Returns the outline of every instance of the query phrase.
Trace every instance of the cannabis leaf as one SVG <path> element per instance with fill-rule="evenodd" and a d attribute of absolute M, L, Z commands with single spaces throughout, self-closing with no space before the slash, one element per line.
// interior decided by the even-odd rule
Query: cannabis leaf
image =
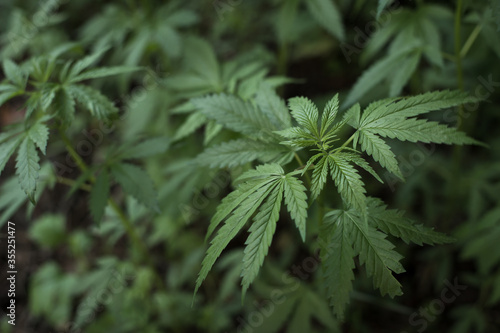
<path fill-rule="evenodd" d="M 284 196 L 286 205 L 301 234 L 302 238 L 305 239 L 305 223 L 307 216 L 306 190 L 301 181 L 294 177 L 297 172 L 286 174 L 278 164 L 265 164 L 244 173 L 235 180 L 241 184 L 221 202 L 211 222 L 208 232 L 209 236 L 224 219 L 224 224 L 213 239 L 205 257 L 196 283 L 195 294 L 222 251 L 243 227 L 253 214 L 258 210 L 253 223 L 249 230 L 250 234 L 247 240 L 244 254 L 242 276 L 243 296 L 257 275 L 267 253 L 278 221 L 282 201 Z"/>
<path fill-rule="evenodd" d="M 276 133 L 290 140 L 281 143 L 297 147 L 305 147 L 315 145 L 320 149 L 328 149 L 334 140 L 336 131 L 345 123 L 341 122 L 333 126 L 338 111 L 339 105 L 338 94 L 327 102 L 323 111 L 320 124 L 318 123 L 319 113 L 315 104 L 310 100 L 304 97 L 297 97 L 289 99 L 289 106 L 292 115 L 299 125 L 299 127 L 290 127 L 284 130 L 278 131 Z"/>
<path fill-rule="evenodd" d="M 8 161 L 15 151 L 23 139 L 19 137 L 12 133 L 6 132 L 8 133 L 1 133 L 4 135 L 0 136 L 1 140 L 0 141 L 0 175 Z"/>
<path fill-rule="evenodd" d="M 229 167 L 229 168 L 257 160 L 267 163 L 272 162 L 285 163 L 294 157 L 292 152 L 282 145 L 275 143 L 265 143 L 261 141 L 246 139 L 238 139 L 222 143 L 208 148 L 197 157 L 200 164 L 207 166 L 220 168 Z"/>
<path fill-rule="evenodd" d="M 199 108 L 200 114 L 205 118 L 213 119 L 219 124 L 227 128 L 242 134 L 245 138 L 228 141 L 215 146 L 208 147 L 198 158 L 199 163 L 206 166 L 222 168 L 240 165 L 256 160 L 266 163 L 288 163 L 293 157 L 293 150 L 279 144 L 279 137 L 274 132 L 280 129 L 291 126 L 291 119 L 288 111 L 284 103 L 268 85 L 263 85 L 256 95 L 256 105 L 248 101 L 244 101 L 236 96 L 223 94 L 194 99 L 192 103 Z M 197 117 L 197 112 L 190 117 Z M 197 125 L 202 123 L 195 121 Z"/>
<path fill-rule="evenodd" d="M 452 242 L 452 238 L 421 225 L 417 225 L 398 210 L 391 210 L 379 199 L 368 197 L 367 201 L 369 224 L 364 223 L 364 219 L 358 210 L 354 209 L 344 210 L 334 210 L 326 214 L 320 235 L 320 242 L 321 256 L 323 263 L 323 276 L 326 291 L 335 314 L 340 319 L 344 318 L 345 307 L 349 300 L 349 294 L 352 289 L 354 262 L 354 257 L 359 256 L 360 263 L 365 265 L 368 277 L 372 277 L 374 287 L 379 288 L 382 295 L 388 294 L 392 297 L 402 294 L 401 286 L 391 273 L 401 273 L 405 270 L 399 262 L 403 257 L 394 250 L 394 246 L 386 237 L 390 234 L 403 240 L 407 243 L 412 242 L 420 245 L 424 243 L 433 245 Z"/>
<path fill-rule="evenodd" d="M 388 294 L 392 297 L 402 294 L 401 286 L 391 273 L 401 273 L 405 271 L 399 261 L 403 257 L 393 250 L 395 246 L 386 239 L 386 235 L 369 225 L 365 224 L 360 214 L 355 210 L 335 210 L 326 214 L 324 219 L 325 229 L 322 233 L 322 239 L 321 254 L 324 261 L 323 273 L 327 294 L 334 309 L 335 314 L 342 320 L 345 306 L 349 301 L 349 294 L 352 288 L 354 261 L 354 256 L 359 256 L 360 263 L 365 265 L 368 277 L 372 277 L 374 286 L 380 289 L 382 295 Z"/>
<path fill-rule="evenodd" d="M 386 205 L 380 199 L 369 197 L 367 202 L 368 208 L 369 220 L 370 224 L 386 233 L 402 239 L 405 243 L 409 244 L 411 242 L 420 245 L 424 243 L 431 245 L 449 243 L 454 241 L 454 239 L 443 234 L 435 231 L 422 225 L 417 225 L 410 219 L 404 216 L 404 212 L 396 210 L 388 210 Z"/>
<path fill-rule="evenodd" d="M 308 99 L 303 97 L 289 99 L 289 107 L 294 118 L 300 126 L 276 132 L 289 140 L 282 142 L 282 144 L 303 147 L 315 145 L 320 152 L 309 159 L 303 170 L 305 172 L 316 162 L 313 173 L 311 189 L 312 199 L 316 199 L 326 183 L 328 171 L 330 171 L 331 176 L 344 202 L 350 207 L 354 207 L 360 211 L 366 211 L 365 194 L 364 185 L 359 174 L 351 163 L 358 165 L 378 177 L 366 161 L 355 153 L 346 153 L 340 148 L 331 150 L 331 146 L 335 139 L 337 130 L 343 126 L 347 120 L 343 120 L 334 125 L 339 106 L 338 94 L 336 95 L 325 104 L 320 124 L 318 110 L 315 104 Z"/>
<path fill-rule="evenodd" d="M 354 147 L 359 142 L 362 150 L 370 155 L 385 168 L 399 177 L 402 178 L 395 155 L 381 137 L 395 138 L 403 141 L 452 144 L 482 144 L 477 141 L 468 137 L 465 133 L 437 122 L 414 118 L 413 117 L 430 112 L 477 101 L 479 100 L 463 92 L 444 90 L 446 91 L 431 92 L 411 97 L 386 99 L 372 103 L 365 110 L 361 116 L 358 105 L 349 111 L 352 120 L 348 123 L 357 129 L 354 138 Z"/>
<path fill-rule="evenodd" d="M 202 114 L 208 118 L 216 121 L 225 127 L 236 132 L 243 134 L 251 138 L 266 140 L 270 139 L 274 130 L 278 130 L 272 121 L 270 115 L 264 113 L 251 102 L 247 102 L 235 96 L 222 93 L 223 94 L 215 95 L 192 99 L 191 102 L 199 109 Z"/>
<path fill-rule="evenodd" d="M 246 291 L 257 275 L 271 244 L 273 235 L 275 231 L 280 212 L 283 193 L 284 182 L 280 182 L 275 186 L 255 217 L 254 222 L 249 229 L 250 234 L 245 243 L 247 245 L 244 251 L 242 277 L 243 295 L 245 295 Z"/>
<path fill-rule="evenodd" d="M 376 55 L 383 50 L 388 50 L 386 55 L 371 64 L 363 73 L 353 86 L 346 99 L 345 105 L 349 106 L 359 101 L 371 91 L 388 87 L 388 96 L 393 97 L 399 95 L 418 67 L 423 57 L 434 66 L 442 68 L 444 64 L 441 49 L 439 22 L 433 22 L 434 15 L 441 7 L 434 5 L 422 5 L 415 9 L 401 9 L 390 14 L 391 19 L 373 34 L 366 45 L 361 56 L 361 62 L 366 65 Z M 390 1 L 386 0 L 380 0 L 378 5 L 377 18 Z M 380 85 L 384 80 L 388 84 Z"/>
<path fill-rule="evenodd" d="M 32 203 L 35 204 L 34 196 L 38 177 L 38 172 L 40 169 L 39 161 L 39 157 L 36 151 L 35 143 L 29 137 L 25 137 L 19 146 L 19 150 L 17 155 L 16 164 L 16 173 L 18 177 L 21 187 L 25 192 Z"/>
<path fill-rule="evenodd" d="M 354 252 L 350 235 L 351 223 L 346 212 L 337 210 L 326 214 L 324 220 L 324 224 L 321 231 L 320 237 L 322 241 L 320 254 L 323 263 L 322 268 L 323 278 L 325 282 L 325 289 L 330 300 L 330 304 L 333 308 L 335 314 L 340 320 L 344 320 L 344 309 L 350 298 L 350 293 L 352 290 L 352 282 L 354 278 L 353 270 L 355 266 L 354 261 Z"/>

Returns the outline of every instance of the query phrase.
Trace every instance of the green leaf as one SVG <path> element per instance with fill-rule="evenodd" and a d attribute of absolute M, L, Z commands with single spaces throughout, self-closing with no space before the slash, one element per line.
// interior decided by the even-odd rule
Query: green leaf
<path fill-rule="evenodd" d="M 263 187 L 267 185 L 274 180 L 272 178 L 264 182 L 247 182 L 239 185 L 237 189 L 236 189 L 224 198 L 217 208 L 216 214 L 212 217 L 205 239 L 209 238 L 220 223 L 234 210 L 251 194 L 257 191 Z"/>
<path fill-rule="evenodd" d="M 258 214 L 254 217 L 254 222 L 249 229 L 250 234 L 245 243 L 247 245 L 244 251 L 242 274 L 242 295 L 244 296 L 250 284 L 254 281 L 267 254 L 272 241 L 272 238 L 276 228 L 276 222 L 278 221 L 283 195 L 283 189 L 284 185 L 281 181 L 273 189 L 261 207 Z"/>
<path fill-rule="evenodd" d="M 73 83 L 81 81 L 86 80 L 104 77 L 116 75 L 133 72 L 141 69 L 140 67 L 122 66 L 117 66 L 113 67 L 102 67 L 90 70 L 87 71 L 73 77 L 67 82 L 69 83 Z"/>
<path fill-rule="evenodd" d="M 283 169 L 280 165 L 276 164 L 266 164 L 262 165 L 258 165 L 255 169 L 249 170 L 244 173 L 237 178 L 236 178 L 234 182 L 237 183 L 243 182 L 251 180 L 266 179 L 279 176 L 280 177 L 284 175 Z"/>
<path fill-rule="evenodd" d="M 344 313 L 345 307 L 349 302 L 352 289 L 352 282 L 354 278 L 353 270 L 355 266 L 354 261 L 354 252 L 350 236 L 351 222 L 348 215 L 344 211 L 336 210 L 326 214 L 324 218 L 324 225 L 320 235 L 321 241 L 320 253 L 323 266 L 322 274 L 326 291 L 326 295 L 330 300 L 330 304 L 333 308 L 335 314 L 339 320 L 344 320 Z"/>
<path fill-rule="evenodd" d="M 347 110 L 344 115 L 343 120 L 345 121 L 351 126 L 357 129 L 359 126 L 361 111 L 359 103 L 356 103 Z"/>
<path fill-rule="evenodd" d="M 135 198 L 141 203 L 148 207 L 153 209 L 157 212 L 160 212 L 158 205 L 156 192 L 152 181 L 146 172 L 134 165 L 126 163 L 113 164 L 110 169 L 112 174 L 117 182 L 122 186 L 125 193 L 129 194 Z"/>
<path fill-rule="evenodd" d="M 401 239 L 408 244 L 412 242 L 421 246 L 424 243 L 431 245 L 449 243 L 454 241 L 454 239 L 443 234 L 435 231 L 422 225 L 416 225 L 411 219 L 404 217 L 404 212 L 396 210 L 388 210 L 386 205 L 379 199 L 375 198 L 367 198 L 369 222 L 381 230 L 385 232 Z"/>
<path fill-rule="evenodd" d="M 108 120 L 117 114 L 118 110 L 115 106 L 106 96 L 102 95 L 99 91 L 87 86 L 81 85 L 71 85 L 66 88 L 67 92 L 76 99 L 76 101 L 82 105 L 90 111 L 92 115 L 101 120 Z"/>
<path fill-rule="evenodd" d="M 421 55 L 420 51 L 418 50 L 409 54 L 407 58 L 405 58 L 399 66 L 398 70 L 394 74 L 392 79 L 390 83 L 389 92 L 389 96 L 392 97 L 399 95 L 408 82 L 415 71 L 420 61 Z"/>
<path fill-rule="evenodd" d="M 441 52 L 442 46 L 440 40 L 440 35 L 439 30 L 435 24 L 431 20 L 427 19 L 423 19 L 419 25 L 423 34 L 423 38 L 426 42 L 423 52 L 424 55 L 431 64 L 433 64 L 441 69 L 444 67 L 443 57 Z M 432 11 L 433 8 L 427 8 Z"/>
<path fill-rule="evenodd" d="M 289 139 L 279 143 L 293 147 L 306 147 L 316 145 L 317 139 L 307 130 L 300 127 L 291 127 L 284 130 L 279 131 L 275 131 L 275 133 Z"/>
<path fill-rule="evenodd" d="M 16 162 L 16 173 L 18 176 L 19 182 L 22 188 L 32 203 L 35 204 L 35 194 L 38 177 L 38 172 L 40 169 L 39 161 L 39 157 L 36 151 L 35 145 L 33 141 L 27 136 L 21 143 L 18 152 Z"/>
<path fill-rule="evenodd" d="M 186 137 L 195 132 L 199 128 L 207 122 L 207 118 L 200 112 L 194 112 L 188 116 L 182 125 L 180 126 L 175 134 L 174 139 L 176 141 Z"/>
<path fill-rule="evenodd" d="M 58 90 L 54 99 L 54 108 L 56 109 L 56 113 L 59 118 L 62 119 L 65 124 L 70 124 L 74 118 L 75 110 L 75 102 L 73 96 L 69 94 L 68 89 L 62 88 Z"/>
<path fill-rule="evenodd" d="M 95 183 L 93 184 L 92 189 L 90 193 L 89 204 L 90 210 L 94 220 L 98 224 L 99 224 L 104 214 L 105 208 L 106 207 L 110 192 L 110 183 L 108 174 L 106 170 L 102 170 L 96 179 Z"/>
<path fill-rule="evenodd" d="M 366 212 L 366 201 L 364 185 L 359 174 L 353 166 L 349 162 L 349 155 L 340 152 L 338 153 L 328 155 L 328 161 L 330 168 L 330 172 L 340 195 L 342 199 L 348 206 L 353 208 L 360 212 Z"/>
<path fill-rule="evenodd" d="M 405 60 L 415 49 L 415 45 L 410 45 L 376 62 L 366 70 L 356 82 L 349 93 L 344 103 L 347 107 L 357 102 L 370 90 L 381 82 L 386 78 L 398 72 L 402 64 Z"/>
<path fill-rule="evenodd" d="M 316 164 L 312 174 L 311 197 L 312 200 L 314 200 L 318 197 L 322 190 L 327 180 L 328 170 L 329 165 L 327 156 L 323 156 L 317 163 Z M 318 154 L 317 156 L 321 156 L 323 155 Z M 313 159 L 311 157 L 310 161 Z"/>
<path fill-rule="evenodd" d="M 199 98 L 191 99 L 191 102 L 197 107 L 199 111 L 209 119 L 213 119 L 227 128 L 256 139 L 271 139 L 273 131 L 278 130 L 272 123 L 271 119 L 259 109 L 249 102 L 246 102 L 235 96 L 224 94 L 218 94 Z"/>
<path fill-rule="evenodd" d="M 19 145 L 22 140 L 22 137 L 15 137 L 1 143 L 0 144 L 0 175 L 5 167 L 5 166 L 16 149 Z"/>
<path fill-rule="evenodd" d="M 19 66 L 9 59 L 4 59 L 3 64 L 3 70 L 5 75 L 8 80 L 15 84 L 17 88 L 24 89 L 26 84 L 26 75 L 24 75 L 24 72 Z"/>
<path fill-rule="evenodd" d="M 313 102 L 308 99 L 304 97 L 295 97 L 288 100 L 289 107 L 295 120 L 299 123 L 299 125 L 307 130 L 317 138 L 319 138 L 318 125 L 318 110 L 316 106 Z"/>
<path fill-rule="evenodd" d="M 411 118 L 409 119 L 392 117 L 389 119 L 383 119 L 383 121 L 377 122 L 367 125 L 362 128 L 363 133 L 369 132 L 373 134 L 377 134 L 384 137 L 395 138 L 402 141 L 432 143 L 438 143 L 463 145 L 464 144 L 474 144 L 483 145 L 480 142 L 468 137 L 464 132 L 459 131 L 455 128 L 435 122 L 422 119 Z"/>
<path fill-rule="evenodd" d="M 397 159 L 391 149 L 386 143 L 385 141 L 376 135 L 369 131 L 359 131 L 359 140 L 362 150 L 373 157 L 375 161 L 379 162 L 381 166 L 385 168 L 392 173 L 401 179 L 404 178 L 399 168 Z"/>
<path fill-rule="evenodd" d="M 376 17 L 378 19 L 383 10 L 389 5 L 392 0 L 378 0 L 377 12 Z"/>
<path fill-rule="evenodd" d="M 96 52 L 77 61 L 72 67 L 68 75 L 68 76 L 70 80 L 77 76 L 79 74 L 84 70 L 89 67 L 99 59 L 108 49 L 107 47 L 101 49 Z"/>
<path fill-rule="evenodd" d="M 368 125 L 380 125 L 382 120 L 387 123 L 391 121 L 395 118 L 412 117 L 430 112 L 457 106 L 463 104 L 480 102 L 480 99 L 468 95 L 467 93 L 456 90 L 454 91 L 445 90 L 441 91 L 429 92 L 414 96 L 396 99 L 387 99 L 370 104 L 363 113 L 360 123 L 360 128 L 368 127 Z"/>
<path fill-rule="evenodd" d="M 223 250 L 255 212 L 259 210 L 250 229 L 250 235 L 246 243 L 242 274 L 243 296 L 251 283 L 256 277 L 269 248 L 279 215 L 284 192 L 285 202 L 292 217 L 305 239 L 305 222 L 307 215 L 305 188 L 301 182 L 292 176 L 293 172 L 285 175 L 281 166 L 277 164 L 265 164 L 246 172 L 236 179 L 234 183 L 240 183 L 237 189 L 227 196 L 217 208 L 217 212 L 212 219 L 208 233 L 210 235 L 222 220 L 226 219 L 224 224 L 212 241 L 205 257 L 196 283 L 195 294 L 208 273 Z"/>
<path fill-rule="evenodd" d="M 321 120 L 321 124 L 320 137 L 324 137 L 330 127 L 333 123 L 335 119 L 338 112 L 339 104 L 338 94 L 336 94 L 333 98 L 328 101 L 324 109 Z"/>
<path fill-rule="evenodd" d="M 225 204 L 221 211 L 225 213 L 231 214 L 227 219 L 224 224 L 219 230 L 217 234 L 211 242 L 211 244 L 202 263 L 202 267 L 197 278 L 194 294 L 195 294 L 208 274 L 216 260 L 229 243 L 236 235 L 254 213 L 269 194 L 276 186 L 276 176 L 270 182 L 268 177 L 264 177 L 252 180 L 252 184 L 257 185 L 258 189 L 243 198 L 235 207 L 230 203 Z M 222 213 L 217 216 L 217 219 L 224 219 L 227 215 L 223 216 Z M 267 173 L 261 168 L 262 173 L 265 174 Z M 255 170 L 250 170 L 259 172 L 259 169 Z M 229 209 L 234 207 L 234 209 Z"/>
<path fill-rule="evenodd" d="M 284 102 L 275 92 L 273 87 L 268 83 L 261 84 L 257 93 L 255 97 L 255 101 L 262 112 L 267 115 L 269 119 L 273 122 L 274 126 L 279 129 L 292 127 L 290 113 Z"/>
<path fill-rule="evenodd" d="M 208 148 L 197 157 L 197 161 L 202 165 L 208 166 L 212 168 L 222 168 L 227 167 L 231 168 L 238 165 L 242 165 L 257 159 L 265 163 L 272 162 L 282 159 L 286 155 L 291 155 L 290 151 L 281 145 L 261 142 L 247 139 L 240 139 L 227 142 Z"/>
<path fill-rule="evenodd" d="M 22 95 L 23 93 L 23 91 L 17 90 L 19 89 L 11 85 L 12 89 L 5 90 L 1 92 L 0 93 L 0 106 L 4 104 L 9 100 L 15 97 L 15 96 Z"/>
<path fill-rule="evenodd" d="M 209 120 L 205 128 L 204 138 L 204 142 L 203 140 L 204 145 L 208 145 L 222 130 L 223 126 L 212 120 Z"/>
<path fill-rule="evenodd" d="M 334 1 L 332 0 L 307 0 L 306 3 L 309 10 L 312 15 L 318 23 L 334 36 L 341 41 L 345 40 L 345 35 L 344 28 L 342 24 L 342 17 Z"/>
<path fill-rule="evenodd" d="M 46 147 L 49 135 L 49 131 L 46 125 L 40 122 L 38 122 L 29 129 L 28 134 L 28 135 L 44 155 L 46 154 Z"/>
<path fill-rule="evenodd" d="M 297 227 L 300 233 L 302 239 L 305 243 L 306 235 L 306 231 L 307 209 L 308 208 L 307 201 L 306 189 L 302 182 L 289 174 L 283 179 L 284 189 L 285 203 L 289 212 Z"/>
<path fill-rule="evenodd" d="M 217 91 L 221 84 L 221 70 L 214 51 L 211 45 L 206 41 L 200 38 L 187 38 L 185 44 L 186 49 L 184 53 L 185 57 L 185 66 L 198 75 L 196 76 L 202 80 L 206 86 L 208 85 Z"/>
<path fill-rule="evenodd" d="M 170 146 L 170 142 L 169 138 L 165 137 L 156 137 L 154 138 L 150 138 L 140 142 L 130 147 L 121 155 L 123 159 L 140 159 L 161 154 L 166 152 Z"/>
<path fill-rule="evenodd" d="M 294 36 L 293 34 L 294 28 L 296 24 L 297 14 L 299 4 L 299 0 L 291 0 L 282 2 L 277 16 L 274 25 L 279 42 L 283 45 L 288 43 L 293 40 Z"/>
<path fill-rule="evenodd" d="M 380 182 L 383 183 L 383 182 L 376 172 L 373 169 L 363 157 L 359 156 L 357 151 L 354 153 L 349 153 L 345 152 L 343 153 L 345 157 L 345 158 L 354 163 L 368 172 L 375 178 Z"/>
<path fill-rule="evenodd" d="M 382 295 L 388 294 L 392 297 L 402 294 L 401 286 L 391 273 L 403 273 L 405 270 L 399 262 L 403 257 L 398 253 L 394 251 L 394 245 L 386 239 L 386 235 L 371 226 L 366 224 L 356 211 L 350 211 L 344 212 L 351 221 L 350 225 L 351 229 L 351 240 L 357 255 L 359 255 L 360 263 L 365 265 L 368 277 L 372 277 L 374 286 L 380 289 Z"/>

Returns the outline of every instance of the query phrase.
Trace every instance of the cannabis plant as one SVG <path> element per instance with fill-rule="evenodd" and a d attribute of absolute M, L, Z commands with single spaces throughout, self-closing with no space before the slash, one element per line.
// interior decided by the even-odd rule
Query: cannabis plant
<path fill-rule="evenodd" d="M 326 103 L 320 118 L 317 106 L 304 96 L 288 99 L 288 106 L 267 87 L 263 87 L 255 97 L 255 102 L 245 102 L 233 96 L 222 94 L 191 100 L 203 114 L 245 137 L 209 148 L 198 157 L 199 163 L 219 167 L 240 165 L 257 160 L 265 163 L 245 172 L 235 179 L 235 190 L 223 199 L 210 223 L 207 238 L 223 223 L 216 235 L 211 241 L 196 283 L 196 292 L 222 252 L 248 221 L 252 220 L 246 242 L 241 273 L 243 298 L 250 285 L 256 278 L 270 247 L 284 203 L 303 241 L 307 239 L 308 208 L 326 189 L 327 178 L 331 177 L 341 200 L 337 204 L 320 201 L 321 210 L 334 209 L 319 218 L 319 244 L 321 249 L 322 271 L 327 296 L 337 316 L 342 319 L 354 278 L 355 256 L 365 266 L 367 274 L 383 295 L 388 294 L 392 297 L 402 294 L 401 286 L 392 274 L 405 272 L 399 261 L 403 258 L 387 238 L 388 234 L 419 245 L 450 243 L 451 238 L 410 220 L 401 211 L 390 209 L 379 199 L 367 196 L 359 169 L 364 170 L 379 181 L 383 182 L 363 154 L 371 156 L 379 165 L 399 178 L 403 178 L 395 155 L 383 137 L 403 141 L 460 145 L 480 143 L 455 128 L 417 117 L 430 112 L 478 101 L 460 91 L 438 91 L 410 97 L 384 99 L 370 104 L 362 112 L 358 103 L 339 117 L 339 99 L 337 94 Z M 340 144 L 338 134 L 345 125 L 355 130 L 350 137 Z M 311 156 L 304 165 L 298 153 L 306 149 Z M 295 169 L 286 172 L 293 155 L 298 163 Z M 298 126 L 292 126 L 292 116 Z M 302 176 L 307 178 L 305 187 Z"/>

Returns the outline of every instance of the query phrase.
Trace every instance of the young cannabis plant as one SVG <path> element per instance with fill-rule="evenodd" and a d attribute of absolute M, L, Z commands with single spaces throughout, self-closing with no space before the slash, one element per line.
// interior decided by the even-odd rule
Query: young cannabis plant
<path fill-rule="evenodd" d="M 0 134 L 0 174 L 10 158 L 17 150 L 16 171 L 21 187 L 32 203 L 35 203 L 35 194 L 40 167 L 38 154 L 36 148 L 45 155 L 51 126 L 56 122 L 60 129 L 66 128 L 75 119 L 76 104 L 89 111 L 96 119 L 104 121 L 110 120 L 118 114 L 118 110 L 110 100 L 99 91 L 82 83 L 84 81 L 135 71 L 139 68 L 119 66 L 112 67 L 90 68 L 104 53 L 105 48 L 77 61 L 64 61 L 57 57 L 75 45 L 69 44 L 61 47 L 48 56 L 33 58 L 20 65 L 16 64 L 8 59 L 3 62 L 3 69 L 6 79 L 0 83 L 0 105 L 16 97 L 24 98 L 26 112 L 22 123 L 15 124 Z"/>
<path fill-rule="evenodd" d="M 317 107 L 308 98 L 300 97 L 289 99 L 288 107 L 298 126 L 291 127 L 288 111 L 281 100 L 273 93 L 261 90 L 256 96 L 256 103 L 244 102 L 235 97 L 222 94 L 191 100 L 206 116 L 246 137 L 208 149 L 199 156 L 202 165 L 204 157 L 210 156 L 208 164 L 223 167 L 246 163 L 266 155 L 266 144 L 272 147 L 274 135 L 278 134 L 282 145 L 289 147 L 291 154 L 306 147 L 315 152 L 301 169 L 286 173 L 283 168 L 291 160 L 280 158 L 278 162 L 260 165 L 242 174 L 235 182 L 240 185 L 222 201 L 211 221 L 207 237 L 224 221 L 208 250 L 196 283 L 195 293 L 224 249 L 253 216 L 244 253 L 242 275 L 243 296 L 257 275 L 271 244 L 283 201 L 303 240 L 306 241 L 306 225 L 308 213 L 307 190 L 299 176 L 312 170 L 309 198 L 315 200 L 323 190 L 329 174 L 334 183 L 343 203 L 342 208 L 328 212 L 321 221 L 319 242 L 323 277 L 328 297 L 336 315 L 342 320 L 354 277 L 354 257 L 358 257 L 382 295 L 388 294 L 392 297 L 402 294 L 401 286 L 391 273 L 403 273 L 404 269 L 400 262 L 402 256 L 394 250 L 394 245 L 386 238 L 388 234 L 416 244 L 436 244 L 450 242 L 450 238 L 421 225 L 417 225 L 400 211 L 388 209 L 381 200 L 366 196 L 364 185 L 356 166 L 364 169 L 383 183 L 362 154 L 368 154 L 385 169 L 402 178 L 395 155 L 383 138 L 397 139 L 403 141 L 452 144 L 481 144 L 454 128 L 416 117 L 429 112 L 478 101 L 462 92 L 456 91 L 433 92 L 411 97 L 386 99 L 372 103 L 362 113 L 359 104 L 354 105 L 338 120 L 339 99 L 337 94 L 326 104 L 320 120 Z M 347 125 L 356 131 L 341 145 L 335 146 L 338 130 Z M 252 139 L 264 146 L 259 153 L 251 154 L 254 145 L 243 143 Z M 219 151 L 219 162 L 216 154 L 210 154 L 215 149 Z M 233 162 L 222 161 L 228 157 Z"/>

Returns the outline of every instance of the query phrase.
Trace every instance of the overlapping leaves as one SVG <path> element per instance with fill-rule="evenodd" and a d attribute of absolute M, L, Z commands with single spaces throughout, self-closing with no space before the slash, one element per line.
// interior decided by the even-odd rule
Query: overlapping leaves
<path fill-rule="evenodd" d="M 220 94 L 190 100 L 203 116 L 232 131 L 242 134 L 243 138 L 232 140 L 207 148 L 197 159 L 200 164 L 212 167 L 231 167 L 244 164 L 256 160 L 266 163 L 274 162 L 283 163 L 290 161 L 293 156 L 293 150 L 279 144 L 279 137 L 274 132 L 291 126 L 291 119 L 288 111 L 282 100 L 277 95 L 269 84 L 262 84 L 255 97 L 256 103 L 245 101 L 235 95 Z"/>
<path fill-rule="evenodd" d="M 247 240 L 243 261 L 242 277 L 243 295 L 257 275 L 270 246 L 279 216 L 283 198 L 286 206 L 300 233 L 303 240 L 305 240 L 307 209 L 305 188 L 301 181 L 295 178 L 296 172 L 286 174 L 278 164 L 265 164 L 244 173 L 236 181 L 242 183 L 222 201 L 211 221 L 208 236 L 224 221 L 223 225 L 213 239 L 205 257 L 197 280 L 195 294 L 221 253 L 254 214 L 253 222 L 249 230 L 250 234 Z"/>
<path fill-rule="evenodd" d="M 368 216 L 368 224 L 364 223 L 362 216 L 355 209 L 345 210 L 334 210 L 325 215 L 323 230 L 320 235 L 321 255 L 323 263 L 323 277 L 327 294 L 335 313 L 341 320 L 344 316 L 345 305 L 349 302 L 349 296 L 354 278 L 354 257 L 359 256 L 360 263 L 364 264 L 368 276 L 372 278 L 374 286 L 379 289 L 382 295 L 388 294 L 392 297 L 402 294 L 401 286 L 392 273 L 401 273 L 405 271 L 400 262 L 402 256 L 394 250 L 394 246 L 387 238 L 387 234 L 403 239 L 407 243 L 412 242 L 420 245 L 449 243 L 453 239 L 426 227 L 415 224 L 400 211 L 387 209 L 381 200 L 373 198 L 367 198 Z"/>

